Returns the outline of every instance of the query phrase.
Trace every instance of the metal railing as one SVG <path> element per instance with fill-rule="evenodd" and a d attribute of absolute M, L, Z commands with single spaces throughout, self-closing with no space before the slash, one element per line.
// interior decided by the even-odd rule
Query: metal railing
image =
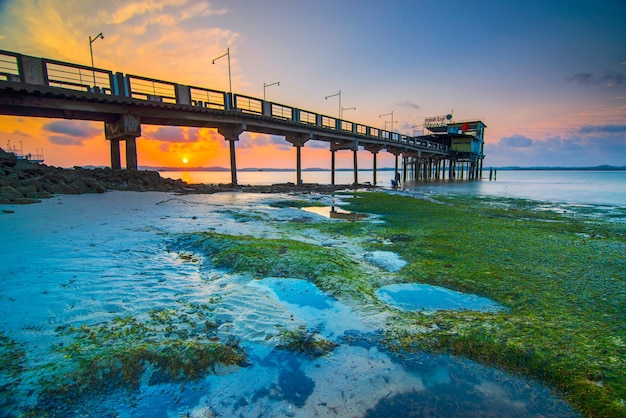
<path fill-rule="evenodd" d="M 234 108 L 243 112 L 252 114 L 263 115 L 263 100 L 244 95 L 234 94 Z"/>
<path fill-rule="evenodd" d="M 70 64 L 51 60 L 44 60 L 46 71 L 46 75 L 49 86 L 82 91 L 88 91 L 108 94 L 112 94 L 111 82 L 112 72 L 86 66 Z"/>
<path fill-rule="evenodd" d="M 128 75 L 127 77 L 132 98 L 158 102 L 177 104 L 176 91 L 176 83 L 169 82 L 135 75 Z"/>
<path fill-rule="evenodd" d="M 9 81 L 20 82 L 19 70 L 18 66 L 17 57 L 18 54 L 7 52 L 9 51 L 0 51 L 0 79 L 5 81 Z"/>
<path fill-rule="evenodd" d="M 350 133 L 354 135 L 378 140 L 386 144 L 405 144 L 425 149 L 449 152 L 448 147 L 436 142 L 363 125 L 280 104 L 265 101 L 254 97 L 198 87 L 180 85 L 176 83 L 135 75 L 125 75 L 119 72 L 114 76 L 112 71 L 42 58 L 29 57 L 18 53 L 0 50 L 0 81 L 24 82 L 35 77 L 39 84 L 68 89 L 112 95 L 122 95 L 134 99 L 178 105 L 186 105 L 215 110 L 235 110 L 248 114 L 271 118 L 280 121 L 289 121 L 307 126 L 312 126 L 340 133 Z M 44 74 L 38 74 L 36 68 L 34 74 L 24 75 L 25 70 L 21 65 L 22 60 L 28 60 L 29 64 L 39 63 Z M 183 93 L 184 99 L 179 99 L 180 91 L 189 93 Z"/>
<path fill-rule="evenodd" d="M 215 90 L 211 90 L 199 87 L 190 87 L 190 91 L 191 105 L 193 106 L 221 110 L 226 110 L 226 104 L 225 93 L 220 91 Z"/>

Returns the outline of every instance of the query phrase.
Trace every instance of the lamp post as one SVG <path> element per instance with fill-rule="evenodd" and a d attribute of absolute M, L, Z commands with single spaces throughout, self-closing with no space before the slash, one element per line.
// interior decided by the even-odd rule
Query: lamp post
<path fill-rule="evenodd" d="M 356 107 L 342 107 L 341 110 L 340 115 L 340 119 L 344 118 L 343 117 L 343 111 L 348 110 L 356 110 Z"/>
<path fill-rule="evenodd" d="M 266 87 L 273 86 L 275 85 L 278 86 L 280 85 L 280 82 L 275 82 L 270 84 L 266 84 L 265 81 L 263 87 L 264 87 L 264 91 L 263 100 L 267 99 L 266 98 Z"/>
<path fill-rule="evenodd" d="M 216 61 L 226 56 L 228 57 L 228 65 L 229 83 L 229 92 L 232 96 L 232 86 L 231 71 L 230 56 L 230 52 L 228 47 L 226 51 L 226 52 L 218 57 L 212 60 L 212 64 L 215 64 Z"/>
<path fill-rule="evenodd" d="M 390 136 L 393 136 L 393 130 L 394 124 L 394 118 L 393 111 L 390 112 L 390 113 L 379 115 L 379 119 L 380 118 L 384 116 L 391 116 L 391 131 L 392 135 Z M 386 126 L 387 122 L 385 119 L 385 129 L 386 131 Z"/>
<path fill-rule="evenodd" d="M 93 51 L 92 44 L 99 38 L 104 39 L 102 32 L 99 33 L 99 34 L 94 37 L 89 36 L 89 42 L 90 50 L 91 62 L 93 78 L 94 86 L 95 87 L 96 85 L 95 70 L 93 70 L 95 66 L 94 64 Z"/>
<path fill-rule="evenodd" d="M 339 89 L 338 93 L 337 93 L 330 95 L 326 96 L 325 99 L 327 100 L 328 98 L 338 96 L 339 104 L 339 119 L 341 119 L 341 92 Z"/>

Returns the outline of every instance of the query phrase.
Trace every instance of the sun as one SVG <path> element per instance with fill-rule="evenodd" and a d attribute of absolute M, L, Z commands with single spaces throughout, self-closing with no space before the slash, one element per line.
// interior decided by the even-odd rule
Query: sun
<path fill-rule="evenodd" d="M 182 163 L 184 164 L 187 164 L 189 161 L 187 157 L 183 157 L 182 159 Z"/>

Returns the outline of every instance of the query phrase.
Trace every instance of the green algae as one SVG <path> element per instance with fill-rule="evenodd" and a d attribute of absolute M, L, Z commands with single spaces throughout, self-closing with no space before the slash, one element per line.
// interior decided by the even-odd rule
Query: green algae
<path fill-rule="evenodd" d="M 338 345 L 330 341 L 320 337 L 309 331 L 303 326 L 295 330 L 282 329 L 279 336 L 281 341 L 277 346 L 277 348 L 302 354 L 304 354 L 312 358 L 320 357 L 331 353 Z"/>
<path fill-rule="evenodd" d="M 283 200 L 271 202 L 268 206 L 275 208 L 301 208 L 318 206 L 319 207 L 324 207 L 329 205 L 319 202 L 313 202 L 308 200 L 294 199 L 289 200 Z"/>
<path fill-rule="evenodd" d="M 244 365 L 246 360 L 245 352 L 236 341 L 220 342 L 215 333 L 217 325 L 212 315 L 213 308 L 210 304 L 190 303 L 178 309 L 148 311 L 147 318 L 142 319 L 132 316 L 118 317 L 109 322 L 92 326 L 87 325 L 62 327 L 57 328 L 58 334 L 66 340 L 55 348 L 64 359 L 47 365 L 47 377 L 42 380 L 42 392 L 39 398 L 40 404 L 56 404 L 55 400 L 79 397 L 83 394 L 102 393 L 121 388 L 136 390 L 142 382 L 148 383 L 193 381 L 209 373 L 215 372 L 217 367 L 232 365 Z"/>
<path fill-rule="evenodd" d="M 25 352 L 23 346 L 0 332 L 0 392 L 2 395 L 0 398 L 0 411 L 12 404 L 17 393 L 17 388 L 22 378 L 22 374 L 24 370 L 25 356 Z"/>
<path fill-rule="evenodd" d="M 399 351 L 426 350 L 460 355 L 539 379 L 559 389 L 571 403 L 587 416 L 624 416 L 626 412 L 626 322 L 626 293 L 626 224 L 543 210 L 538 202 L 510 199 L 479 199 L 463 197 L 438 197 L 438 202 L 365 192 L 351 202 L 349 209 L 381 215 L 386 223 L 361 225 L 360 230 L 327 224 L 319 226 L 326 231 L 362 237 L 364 227 L 373 238 L 367 243 L 373 250 L 383 248 L 397 252 L 409 263 L 399 274 L 401 281 L 438 285 L 491 298 L 511 309 L 507 313 L 489 314 L 470 312 L 441 312 L 431 315 L 395 312 L 388 322 L 386 340 L 390 348 Z"/>
<path fill-rule="evenodd" d="M 228 235 L 209 232 L 182 234 L 175 245 L 186 249 L 193 248 L 209 257 L 216 268 L 250 274 L 255 277 L 276 277 L 305 279 L 313 282 L 321 289 L 335 296 L 348 296 L 360 299 L 366 298 L 375 299 L 374 293 L 378 280 L 372 280 L 357 262 L 340 250 L 288 239 L 275 239 Z"/>

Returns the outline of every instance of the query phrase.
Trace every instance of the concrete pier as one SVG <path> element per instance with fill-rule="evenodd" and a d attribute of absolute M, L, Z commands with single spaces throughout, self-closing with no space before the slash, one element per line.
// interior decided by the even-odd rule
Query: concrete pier
<path fill-rule="evenodd" d="M 484 130 L 486 126 L 481 120 L 453 121 L 452 114 L 426 118 L 424 122 L 424 135 L 410 136 L 391 130 L 381 129 L 241 94 L 187 85 L 44 58 L 33 57 L 14 52 L 0 50 L 0 59 L 3 63 L 3 71 L 0 75 L 0 115 L 87 120 L 104 122 L 105 139 L 110 142 L 111 168 L 121 170 L 120 142 L 125 142 L 126 170 L 136 170 L 138 166 L 137 138 L 141 137 L 141 125 L 147 125 L 213 128 L 229 142 L 231 183 L 237 186 L 236 143 L 244 131 L 281 136 L 296 148 L 296 184 L 302 184 L 302 156 L 304 144 L 311 140 L 329 142 L 331 155 L 331 184 L 335 185 L 336 151 L 349 150 L 353 153 L 354 185 L 359 183 L 358 151 L 363 148 L 373 154 L 373 185 L 377 184 L 378 152 L 385 151 L 395 155 L 395 172 L 400 173 L 402 182 L 418 179 L 428 180 L 444 178 L 447 170 L 449 179 L 480 179 L 484 154 Z M 81 77 L 86 72 L 92 77 Z M 398 165 L 402 156 L 402 168 Z"/>

